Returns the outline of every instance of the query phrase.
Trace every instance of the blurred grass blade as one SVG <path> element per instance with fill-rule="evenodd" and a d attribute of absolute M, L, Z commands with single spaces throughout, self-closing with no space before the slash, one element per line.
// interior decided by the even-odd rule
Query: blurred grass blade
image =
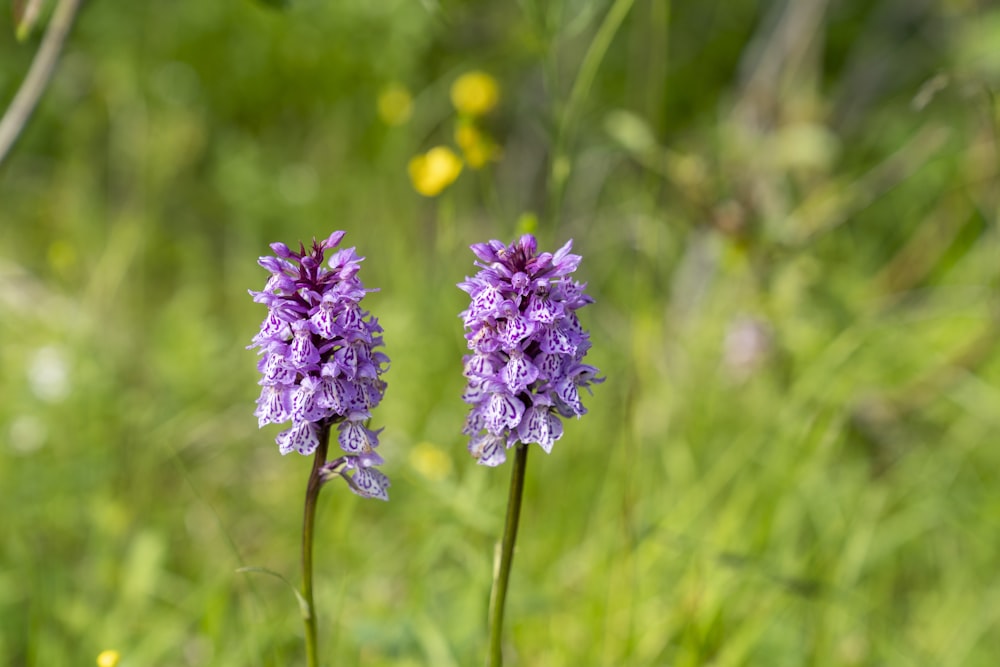
<path fill-rule="evenodd" d="M 288 8 L 292 5 L 291 0 L 256 0 L 259 4 L 275 9 L 283 10 Z"/>
<path fill-rule="evenodd" d="M 645 120 L 636 114 L 622 109 L 611 110 L 605 117 L 604 122 L 605 131 L 628 152 L 634 156 L 643 157 L 658 150 L 660 147 L 651 129 Z"/>
<path fill-rule="evenodd" d="M 277 578 L 287 585 L 291 589 L 299 603 L 300 609 L 304 613 L 308 612 L 309 608 L 309 604 L 302 595 L 295 585 L 282 575 L 274 571 L 267 568 L 254 566 L 240 567 L 236 571 L 240 573 L 259 573 L 268 575 Z"/>
<path fill-rule="evenodd" d="M 18 41 L 23 42 L 29 37 L 41 13 L 41 8 L 44 0 L 12 0 L 12 10 L 13 22 L 15 29 L 15 34 Z"/>

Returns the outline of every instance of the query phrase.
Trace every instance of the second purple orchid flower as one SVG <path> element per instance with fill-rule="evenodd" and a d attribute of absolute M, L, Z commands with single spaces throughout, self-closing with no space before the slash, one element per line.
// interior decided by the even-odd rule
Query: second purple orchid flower
<path fill-rule="evenodd" d="M 472 406 L 463 432 L 471 437 L 469 450 L 481 465 L 498 466 L 506 460 L 505 450 L 517 443 L 537 443 L 548 453 L 563 434 L 561 418 L 586 414 L 578 389 L 603 381 L 596 368 L 582 362 L 590 346 L 589 334 L 582 326 L 574 311 L 594 301 L 584 292 L 585 286 L 568 277 L 576 270 L 582 257 L 570 253 L 572 240 L 554 253 L 538 252 L 535 236 L 525 235 L 508 246 L 497 240 L 471 246 L 480 272 L 457 285 L 471 296 L 470 308 L 462 312 L 470 354 L 465 356 L 464 373 L 469 380 L 463 399 Z"/>

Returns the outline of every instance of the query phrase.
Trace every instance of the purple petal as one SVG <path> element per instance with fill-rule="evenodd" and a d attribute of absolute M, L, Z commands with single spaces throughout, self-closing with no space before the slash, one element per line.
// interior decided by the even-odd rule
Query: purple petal
<path fill-rule="evenodd" d="M 562 437 L 563 431 L 562 423 L 558 417 L 552 413 L 549 408 L 536 406 L 528 409 L 518 429 L 518 435 L 521 442 L 526 443 L 538 443 L 546 453 L 550 453 L 554 442 Z"/>
<path fill-rule="evenodd" d="M 463 393 L 462 399 L 466 404 L 477 405 L 481 403 L 486 394 L 486 393 L 481 382 L 470 382 Z"/>
<path fill-rule="evenodd" d="M 472 301 L 472 309 L 477 318 L 487 317 L 492 315 L 497 312 L 499 306 L 503 300 L 503 296 L 497 288 L 493 286 L 486 286 L 475 295 Z"/>
<path fill-rule="evenodd" d="M 478 354 L 476 355 L 470 355 L 466 357 L 463 374 L 467 377 L 491 378 L 496 372 L 491 356 Z"/>
<path fill-rule="evenodd" d="M 502 378 L 505 384 L 512 394 L 516 395 L 522 392 L 533 382 L 538 378 L 539 373 L 538 369 L 525 358 L 519 351 L 515 351 L 510 357 L 502 372 Z"/>
<path fill-rule="evenodd" d="M 505 245 L 501 242 L 496 240 L 492 240 L 488 243 L 470 245 L 471 250 L 480 260 L 487 264 L 491 264 L 498 261 L 498 251 L 505 249 Z"/>
<path fill-rule="evenodd" d="M 317 422 L 329 415 L 329 406 L 320 405 L 320 390 L 323 383 L 319 379 L 307 376 L 302 381 L 299 387 L 292 396 L 292 404 L 291 417 L 294 422 Z"/>
<path fill-rule="evenodd" d="M 523 403 L 515 397 L 502 392 L 492 393 L 488 403 L 485 416 L 487 428 L 491 433 L 499 435 L 506 428 L 515 428 L 520 421 L 525 408 Z"/>
<path fill-rule="evenodd" d="M 515 316 L 499 322 L 498 328 L 501 345 L 506 349 L 513 349 L 522 340 L 531 334 L 534 329 L 534 324 L 528 320 L 516 314 Z"/>
<path fill-rule="evenodd" d="M 318 405 L 323 408 L 329 409 L 338 414 L 343 414 L 346 412 L 344 404 L 344 397 L 346 393 L 345 386 L 341 380 L 334 378 L 324 377 L 321 383 L 317 398 Z"/>
<path fill-rule="evenodd" d="M 286 358 L 282 355 L 278 354 L 269 354 L 267 357 L 262 369 L 262 383 L 272 385 L 287 385 L 292 384 L 295 380 L 297 373 L 288 363 Z"/>
<path fill-rule="evenodd" d="M 566 356 L 558 354 L 540 353 L 535 357 L 534 362 L 539 371 L 540 378 L 550 381 L 556 380 L 562 377 Z"/>
<path fill-rule="evenodd" d="M 572 355 L 575 351 L 575 347 L 565 332 L 557 325 L 553 325 L 545 328 L 542 332 L 540 340 L 540 346 L 543 352 L 568 355 Z"/>
<path fill-rule="evenodd" d="M 354 247 L 337 251 L 331 258 L 328 263 L 331 269 L 337 276 L 341 280 L 348 280 L 354 277 L 360 269 L 360 263 L 364 258 L 358 256 L 355 252 Z"/>
<path fill-rule="evenodd" d="M 301 368 L 318 363 L 320 359 L 319 353 L 312 341 L 312 336 L 308 321 L 301 320 L 293 324 L 293 329 L 295 336 L 290 348 L 290 360 L 294 366 Z"/>
<path fill-rule="evenodd" d="M 570 254 L 573 241 L 571 239 L 558 250 L 554 254 L 552 258 L 552 265 L 555 270 L 555 275 L 560 276 L 574 272 L 577 268 L 582 258 L 578 255 Z"/>
<path fill-rule="evenodd" d="M 338 316 L 337 321 L 341 328 L 346 332 L 356 332 L 365 330 L 361 308 L 356 303 L 348 302 Z"/>
<path fill-rule="evenodd" d="M 534 257 L 537 251 L 537 239 L 531 234 L 523 234 L 514 245 L 515 248 L 523 253 L 524 257 L 529 258 Z"/>
<path fill-rule="evenodd" d="M 555 390 L 556 395 L 559 400 L 568 407 L 573 414 L 578 417 L 586 413 L 586 411 L 581 402 L 576 384 L 570 379 L 566 379 L 561 381 L 556 385 Z"/>
<path fill-rule="evenodd" d="M 518 271 L 511 276 L 511 288 L 517 293 L 524 296 L 528 290 L 531 284 L 531 279 L 524 271 Z"/>
<path fill-rule="evenodd" d="M 358 365 L 358 356 L 357 351 L 353 345 L 346 345 L 335 352 L 334 357 L 336 364 L 345 376 L 350 379 L 354 379 L 357 375 Z"/>
<path fill-rule="evenodd" d="M 472 435 L 481 431 L 485 428 L 485 406 L 476 406 L 469 413 L 463 426 L 462 433 L 466 435 Z"/>
<path fill-rule="evenodd" d="M 492 467 L 500 466 L 506 459 L 504 438 L 485 433 L 475 435 L 471 439 L 468 448 L 470 453 L 477 461 L 481 465 Z"/>
<path fill-rule="evenodd" d="M 262 336 L 287 339 L 291 333 L 287 322 L 278 316 L 278 312 L 274 309 L 269 309 L 268 315 L 262 323 L 260 332 Z"/>
<path fill-rule="evenodd" d="M 334 338 L 338 331 L 335 325 L 335 317 L 334 310 L 335 304 L 334 297 L 328 293 L 324 296 L 322 301 L 310 320 L 317 334 L 325 339 L 330 340 Z"/>
<path fill-rule="evenodd" d="M 377 406 L 382 400 L 387 385 L 384 381 L 377 379 L 366 380 L 359 382 L 356 386 L 357 391 L 363 398 L 365 410 L 369 410 Z"/>
<path fill-rule="evenodd" d="M 339 429 L 338 441 L 342 449 L 349 454 L 360 454 L 371 451 L 372 447 L 369 438 L 369 432 L 361 422 L 351 421 L 345 421 L 340 424 Z"/>
<path fill-rule="evenodd" d="M 529 297 L 527 309 L 525 311 L 525 317 L 530 321 L 549 324 L 555 321 L 560 316 L 561 312 L 553 301 L 544 295 L 535 294 Z"/>
<path fill-rule="evenodd" d="M 496 331 L 488 325 L 484 325 L 474 332 L 470 332 L 465 336 L 469 341 L 468 348 L 482 355 L 488 355 L 498 350 L 500 346 L 500 342 Z"/>
<path fill-rule="evenodd" d="M 265 385 L 258 400 L 258 406 L 254 413 L 258 418 L 260 428 L 268 423 L 282 423 L 290 419 L 290 391 L 288 387 L 280 385 Z"/>
<path fill-rule="evenodd" d="M 388 490 L 390 483 L 387 477 L 375 468 L 366 467 L 358 470 L 352 477 L 352 490 L 363 497 L 374 498 L 389 501 Z"/>
<path fill-rule="evenodd" d="M 283 455 L 297 450 L 300 454 L 307 455 L 312 454 L 318 446 L 319 441 L 313 424 L 308 422 L 293 426 L 292 428 L 282 432 L 277 436 L 276 441 L 279 446 L 279 450 Z"/>
<path fill-rule="evenodd" d="M 347 232 L 341 231 L 334 231 L 321 245 L 324 251 L 337 247 Z"/>

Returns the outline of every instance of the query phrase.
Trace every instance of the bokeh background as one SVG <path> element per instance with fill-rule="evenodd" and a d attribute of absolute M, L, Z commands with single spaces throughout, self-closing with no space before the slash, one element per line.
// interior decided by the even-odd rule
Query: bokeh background
<path fill-rule="evenodd" d="M 1000 297 L 1000 109 L 1000 9 L 985 0 L 591 1 L 517 2 L 298 0 L 283 10 L 240 2 L 85 2 L 48 92 L 0 174 L 0 662 L 6 665 L 87 665 L 104 649 L 119 649 L 123 665 L 289 665 L 302 661 L 301 622 L 294 594 L 278 578 L 236 570 L 261 566 L 297 582 L 301 507 L 309 459 L 278 454 L 274 427 L 257 430 L 255 354 L 245 349 L 265 313 L 247 294 L 267 277 L 256 261 L 274 240 L 292 244 L 342 228 L 366 260 L 362 272 L 392 360 L 387 397 L 375 416 L 392 485 L 390 504 L 357 498 L 337 484 L 323 491 L 318 513 L 317 578 L 321 648 L 326 664 L 453 667 L 481 664 L 494 544 L 501 533 L 509 470 L 477 467 L 465 451 L 460 280 L 474 269 L 468 244 L 532 229 L 550 251 L 572 237 L 595 304 L 580 312 L 594 342 L 590 359 L 607 375 L 550 456 L 532 450 L 507 619 L 508 664 L 558 666 L 765 665 L 994 665 L 1000 650 Z M 462 156 L 450 86 L 470 70 L 487 73 L 499 85 L 499 104 L 474 126 L 497 150 L 478 170 L 469 164 L 434 198 L 416 193 L 407 165 L 437 145 Z M 0 12 L 0 102 L 9 102 L 35 54 L 41 31 L 19 44 L 8 11 Z"/>

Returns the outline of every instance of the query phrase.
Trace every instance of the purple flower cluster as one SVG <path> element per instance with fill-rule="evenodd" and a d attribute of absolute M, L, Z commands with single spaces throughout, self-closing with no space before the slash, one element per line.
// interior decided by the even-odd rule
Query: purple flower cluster
<path fill-rule="evenodd" d="M 586 414 L 577 388 L 604 381 L 594 367 L 581 363 L 591 344 L 574 311 L 594 301 L 583 292 L 585 286 L 570 279 L 582 257 L 570 253 L 572 240 L 554 253 L 537 253 L 536 238 L 526 234 L 508 247 L 497 240 L 471 246 L 481 271 L 457 285 L 471 296 L 471 306 L 462 313 L 469 348 L 473 353 L 464 357 L 464 374 L 469 380 L 463 399 L 473 406 L 462 431 L 471 437 L 469 450 L 481 465 L 498 466 L 506 460 L 505 450 L 518 442 L 538 444 L 548 453 L 563 433 L 561 418 Z"/>
<path fill-rule="evenodd" d="M 296 253 L 280 242 L 270 245 L 276 256 L 261 257 L 258 263 L 272 274 L 262 292 L 251 291 L 254 301 L 268 306 L 268 314 L 249 348 L 259 348 L 262 389 L 255 412 L 260 424 L 292 422 L 290 427 L 275 438 L 282 454 L 296 451 L 306 456 L 313 453 L 334 424 L 338 424 L 338 442 L 346 455 L 328 463 L 324 469 L 330 476 L 340 474 L 358 495 L 387 499 L 388 479 L 374 467 L 384 462 L 376 452 L 378 433 L 366 427 L 373 408 L 381 401 L 386 385 L 380 377 L 390 359 L 376 348 L 383 344 L 378 320 L 358 306 L 367 291 L 357 276 L 362 259 L 352 247 L 335 251 L 324 267 L 324 254 L 339 245 L 345 233 L 339 230 L 322 242 L 314 240 L 311 249 L 301 245 Z"/>

